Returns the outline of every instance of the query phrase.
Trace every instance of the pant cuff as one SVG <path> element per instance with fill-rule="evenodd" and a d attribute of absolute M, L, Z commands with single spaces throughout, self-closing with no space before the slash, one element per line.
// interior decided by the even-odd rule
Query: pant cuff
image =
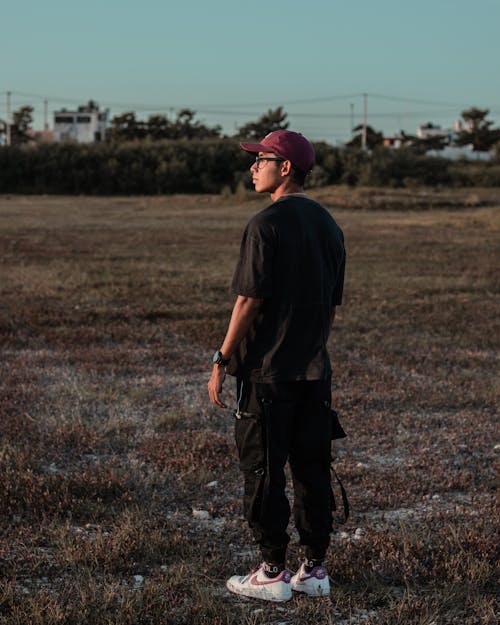
<path fill-rule="evenodd" d="M 306 559 L 315 560 L 325 560 L 326 556 L 327 549 L 323 547 L 315 547 L 307 545 L 304 550 L 304 554 Z"/>
<path fill-rule="evenodd" d="M 286 562 L 286 548 L 274 549 L 261 548 L 262 557 L 265 562 L 269 563 L 278 564 L 282 564 Z"/>

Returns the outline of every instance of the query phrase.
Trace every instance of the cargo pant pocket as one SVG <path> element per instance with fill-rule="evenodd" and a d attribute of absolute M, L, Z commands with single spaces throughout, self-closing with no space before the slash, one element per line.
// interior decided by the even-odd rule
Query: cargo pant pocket
<path fill-rule="evenodd" d="M 235 435 L 236 445 L 239 457 L 239 465 L 244 477 L 244 496 L 243 500 L 244 514 L 251 528 L 258 522 L 260 517 L 265 476 L 265 440 L 263 420 L 261 416 L 250 412 L 237 412 L 235 416 Z"/>
<path fill-rule="evenodd" d="M 265 456 L 263 421 L 261 416 L 250 412 L 239 412 L 235 414 L 235 438 L 241 471 L 246 472 L 264 466 Z"/>

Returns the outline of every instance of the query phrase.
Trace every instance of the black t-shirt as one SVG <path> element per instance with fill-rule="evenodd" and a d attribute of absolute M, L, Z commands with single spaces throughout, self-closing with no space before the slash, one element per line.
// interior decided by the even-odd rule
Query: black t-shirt
<path fill-rule="evenodd" d="M 240 255 L 232 282 L 232 289 L 236 294 L 264 300 L 262 308 L 249 331 L 229 363 L 228 373 L 262 383 L 297 380 L 325 380 L 332 374 L 326 345 L 329 333 L 332 307 L 341 304 L 345 269 L 345 253 L 343 233 L 326 209 L 316 202 L 306 197 L 289 195 L 283 197 L 253 217 L 246 227 L 241 244 Z"/>

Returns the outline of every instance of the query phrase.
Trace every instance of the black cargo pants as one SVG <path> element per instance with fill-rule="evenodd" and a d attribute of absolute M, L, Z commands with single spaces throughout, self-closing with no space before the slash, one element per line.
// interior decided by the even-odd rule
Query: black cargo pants
<path fill-rule="evenodd" d="M 332 522 L 333 496 L 330 477 L 331 439 L 330 403 L 331 399 L 330 381 L 306 381 L 264 384 L 257 384 L 245 379 L 237 379 L 237 408 L 235 412 L 235 438 L 244 479 L 244 513 L 265 561 L 272 563 L 284 563 L 289 537 L 287 530 L 290 514 L 290 506 L 285 493 L 286 482 L 284 467 L 289 462 L 293 479 L 294 497 L 294 521 L 307 558 L 323 559 L 329 544 Z"/>

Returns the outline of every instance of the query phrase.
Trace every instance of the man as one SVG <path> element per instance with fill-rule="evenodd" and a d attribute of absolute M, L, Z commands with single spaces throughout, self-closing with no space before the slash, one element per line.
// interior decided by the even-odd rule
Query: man
<path fill-rule="evenodd" d="M 230 577 L 227 588 L 237 594 L 275 601 L 287 601 L 294 590 L 314 596 L 329 594 L 329 581 L 324 562 L 332 528 L 332 494 L 330 481 L 331 401 L 331 369 L 326 344 L 337 305 L 341 304 L 345 264 L 343 233 L 326 209 L 307 197 L 303 190 L 304 179 L 314 164 L 314 148 L 302 134 L 285 130 L 269 133 L 260 143 L 241 143 L 241 148 L 257 156 L 250 169 L 256 192 L 270 194 L 273 203 L 251 219 L 245 230 L 232 287 L 237 296 L 224 342 L 214 355 L 212 375 L 208 383 L 209 400 L 221 408 L 226 408 L 220 396 L 226 372 L 237 377 L 237 407 L 235 411 L 235 437 L 244 479 L 244 512 L 264 561 L 248 575 Z M 294 576 L 285 568 L 290 508 L 285 492 L 286 481 L 283 467 L 289 461 L 294 489 L 294 520 L 306 558 Z"/>

